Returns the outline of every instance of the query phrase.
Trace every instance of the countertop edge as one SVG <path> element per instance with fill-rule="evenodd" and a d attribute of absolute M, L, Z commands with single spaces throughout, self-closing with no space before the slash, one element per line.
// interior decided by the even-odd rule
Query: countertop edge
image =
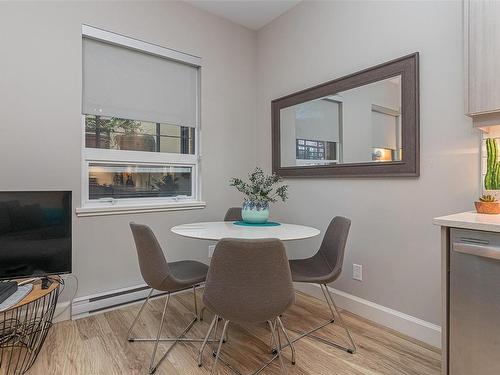
<path fill-rule="evenodd" d="M 438 226 L 458 228 L 493 232 L 500 232 L 500 222 L 493 222 L 477 221 L 477 214 L 474 212 L 466 212 L 464 213 L 433 218 L 433 224 Z M 471 214 L 471 218 L 458 217 L 458 215 L 466 215 Z M 483 216 L 486 220 L 490 218 L 498 217 L 497 215 L 493 216 L 487 215 L 489 216 Z"/>

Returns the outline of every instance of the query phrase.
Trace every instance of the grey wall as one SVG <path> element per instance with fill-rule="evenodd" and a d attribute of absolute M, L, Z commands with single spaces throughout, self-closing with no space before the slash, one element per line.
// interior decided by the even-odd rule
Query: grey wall
<path fill-rule="evenodd" d="M 421 177 L 417 179 L 290 179 L 290 199 L 288 203 L 274 206 L 271 211 L 275 219 L 313 225 L 323 230 L 333 215 L 344 215 L 351 218 L 353 223 L 343 275 L 333 286 L 346 292 L 440 325 L 440 256 L 439 229 L 431 224 L 432 218 L 438 215 L 471 209 L 471 203 L 478 193 L 477 177 L 479 172 L 478 135 L 472 128 L 470 120 L 463 115 L 463 66 L 461 2 L 380 2 L 362 1 L 350 2 L 336 1 L 332 2 L 303 2 L 258 32 L 258 89 L 257 148 L 258 164 L 270 168 L 271 160 L 270 127 L 271 100 L 294 92 L 416 51 L 420 51 L 421 117 Z M 291 256 L 307 257 L 319 246 L 320 238 L 287 245 Z M 351 278 L 352 263 L 363 264 L 364 282 L 358 282 Z"/>
<path fill-rule="evenodd" d="M 257 34 L 179 2 L 86 2 L 0 3 L 0 114 L 0 189 L 70 189 L 74 191 L 74 205 L 80 205 L 80 189 L 82 129 L 81 120 L 81 24 L 85 23 L 203 57 L 202 100 L 203 138 L 203 187 L 207 208 L 203 210 L 74 219 L 74 271 L 80 280 L 79 296 L 135 285 L 141 281 L 127 224 L 131 220 L 151 224 L 172 259 L 191 258 L 207 261 L 206 243 L 178 238 L 169 233 L 169 227 L 182 223 L 221 218 L 227 206 L 239 204 L 241 197 L 227 186 L 228 177 L 245 175 L 256 163 L 270 168 L 270 100 L 415 51 L 421 52 L 421 177 L 417 179 L 318 179 L 289 180 L 291 197 L 288 203 L 273 205 L 273 218 L 325 228 L 332 215 L 345 215 L 353 220 L 344 274 L 334 287 L 363 298 L 439 324 L 440 296 L 439 230 L 430 223 L 433 216 L 469 209 L 478 189 L 478 137 L 463 113 L 463 102 L 461 2 L 303 2 Z M 305 257 L 317 249 L 320 238 L 288 245 L 290 256 Z M 364 281 L 360 284 L 349 277 L 352 262 L 364 265 Z"/>
<path fill-rule="evenodd" d="M 142 283 L 128 224 L 131 220 L 151 225 L 166 248 L 170 259 L 196 259 L 207 261 L 207 244 L 200 241 L 177 238 L 169 232 L 170 227 L 182 223 L 220 219 L 228 206 L 241 204 L 241 196 L 227 185 L 229 177 L 242 175 L 255 166 L 256 78 L 256 33 L 180 2 L 0 2 L 0 111 L 2 120 L 0 127 L 0 190 L 65 189 L 74 191 L 74 207 L 80 205 L 82 124 L 81 119 L 81 45 L 81 27 L 83 23 L 203 57 L 202 80 L 202 97 L 203 197 L 208 206 L 202 210 L 84 218 L 74 217 L 73 269 L 80 282 L 78 297 Z"/>

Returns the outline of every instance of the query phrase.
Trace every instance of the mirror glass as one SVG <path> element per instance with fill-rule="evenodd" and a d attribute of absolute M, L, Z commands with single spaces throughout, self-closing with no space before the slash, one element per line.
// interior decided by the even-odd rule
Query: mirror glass
<path fill-rule="evenodd" d="M 401 75 L 372 83 L 281 109 L 280 118 L 281 167 L 289 167 L 315 165 L 361 163 L 384 163 L 402 160 L 402 149 L 401 96 Z"/>

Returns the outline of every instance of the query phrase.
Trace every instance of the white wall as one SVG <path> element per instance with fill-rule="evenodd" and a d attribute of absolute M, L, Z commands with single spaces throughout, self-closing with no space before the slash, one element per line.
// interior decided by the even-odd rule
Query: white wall
<path fill-rule="evenodd" d="M 469 119 L 463 115 L 463 88 L 462 21 L 461 2 L 411 2 L 349 1 L 315 2 L 307 1 L 300 4 L 258 32 L 258 89 L 257 148 L 258 164 L 271 168 L 270 124 L 272 99 L 414 52 L 420 51 L 421 178 L 325 179 L 289 179 L 290 201 L 274 206 L 271 213 L 274 218 L 297 223 L 310 224 L 324 230 L 333 215 L 344 215 L 352 219 L 352 228 L 342 277 L 334 284 L 335 288 L 362 298 L 436 324 L 440 324 L 440 230 L 431 223 L 432 218 L 439 215 L 471 209 L 471 203 L 478 193 L 478 136 Z M 291 256 L 307 257 L 319 247 L 320 238 L 287 245 Z M 352 263 L 363 264 L 364 282 L 354 281 L 351 277 Z"/>
<path fill-rule="evenodd" d="M 200 210 L 83 218 L 74 217 L 73 270 L 79 281 L 78 297 L 142 283 L 128 222 L 132 220 L 151 225 L 167 251 L 170 260 L 191 259 L 207 260 L 207 243 L 179 238 L 170 233 L 170 227 L 182 223 L 220 219 L 228 206 L 241 204 L 241 196 L 227 184 L 230 177 L 243 175 L 255 166 L 256 78 L 256 34 L 251 31 L 180 2 L 84 2 L 0 2 L 0 114 L 0 190 L 65 189 L 74 191 L 73 205 L 80 205 L 82 125 L 81 121 L 82 67 L 81 27 L 83 23 L 203 57 L 202 94 L 203 199 L 208 203 L 206 209 Z"/>

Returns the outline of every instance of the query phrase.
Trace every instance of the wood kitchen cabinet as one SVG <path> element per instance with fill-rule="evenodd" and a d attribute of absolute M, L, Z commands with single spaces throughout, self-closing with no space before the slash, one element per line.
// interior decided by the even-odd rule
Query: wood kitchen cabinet
<path fill-rule="evenodd" d="M 478 122 L 477 126 L 500 124 L 500 5 L 500 1 L 474 0 L 464 0 L 465 59 L 466 107 L 466 114 L 473 117 L 477 117 Z"/>

